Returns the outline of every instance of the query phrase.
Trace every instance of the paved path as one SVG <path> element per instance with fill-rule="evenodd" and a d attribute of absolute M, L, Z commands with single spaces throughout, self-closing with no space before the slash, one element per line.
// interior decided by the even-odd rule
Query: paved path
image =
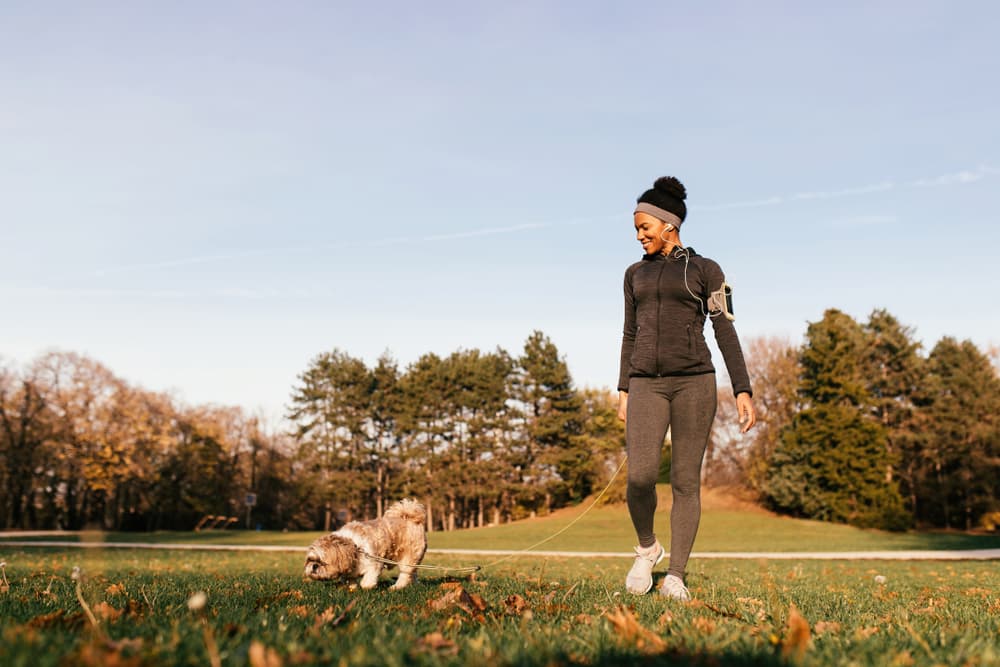
<path fill-rule="evenodd" d="M 1000 549 L 981 549 L 977 550 L 925 550 L 818 552 L 696 552 L 690 558 L 785 560 L 1000 560 Z M 5 547 L 47 547 L 70 548 L 127 549 L 232 551 L 304 553 L 308 546 L 190 544 L 174 543 L 37 541 L 16 541 L 0 540 L 0 552 Z M 633 552 L 532 551 L 476 549 L 429 549 L 428 554 L 506 556 L 524 555 L 529 556 L 628 558 L 635 557 Z"/>

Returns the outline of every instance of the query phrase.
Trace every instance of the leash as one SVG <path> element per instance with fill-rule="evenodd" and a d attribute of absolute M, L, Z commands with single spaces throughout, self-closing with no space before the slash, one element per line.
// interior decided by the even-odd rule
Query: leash
<path fill-rule="evenodd" d="M 484 565 L 479 565 L 459 567 L 452 567 L 417 564 L 406 564 L 373 555 L 359 548 L 358 549 L 361 554 L 373 560 L 387 565 L 412 567 L 416 569 L 441 571 L 468 574 L 492 567 L 522 555 L 554 539 L 568 530 L 584 517 L 588 512 L 596 506 L 609 489 L 627 462 L 627 454 L 623 459 L 605 487 L 585 510 L 562 529 L 530 546 Z"/>
<path fill-rule="evenodd" d="M 452 567 L 418 564 L 409 565 L 370 554 L 358 547 L 358 551 L 364 556 L 375 561 L 392 566 L 407 567 L 424 570 L 432 570 L 461 573 L 465 574 L 479 571 L 483 567 L 478 565 L 472 566 Z"/>

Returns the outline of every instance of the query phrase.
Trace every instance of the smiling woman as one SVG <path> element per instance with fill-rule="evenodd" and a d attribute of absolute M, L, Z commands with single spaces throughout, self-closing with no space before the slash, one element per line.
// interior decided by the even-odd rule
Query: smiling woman
<path fill-rule="evenodd" d="M 661 449 L 669 427 L 672 433 L 670 482 L 673 496 L 669 568 L 659 593 L 682 601 L 691 598 L 682 580 L 700 520 L 700 482 L 701 466 L 716 409 L 716 386 L 714 370 L 703 332 L 705 320 L 710 318 L 732 382 L 744 433 L 756 423 L 749 379 L 736 331 L 727 312 L 712 298 L 726 287 L 721 267 L 681 244 L 679 232 L 687 214 L 685 186 L 675 177 L 662 177 L 638 198 L 634 214 L 636 237 L 644 249 L 643 259 L 627 268 L 624 287 L 625 313 L 619 383 L 619 418 L 626 422 L 627 453 L 629 457 L 627 499 L 630 514 L 639 542 L 634 563 L 626 579 L 627 591 L 643 595 L 653 587 L 652 570 L 666 555 L 652 528 L 657 502 L 655 486 L 659 474 Z"/>

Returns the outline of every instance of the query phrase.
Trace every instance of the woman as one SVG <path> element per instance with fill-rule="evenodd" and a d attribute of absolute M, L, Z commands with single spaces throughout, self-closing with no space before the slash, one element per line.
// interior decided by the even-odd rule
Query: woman
<path fill-rule="evenodd" d="M 723 273 L 719 265 L 680 243 L 679 230 L 686 217 L 686 190 L 678 179 L 664 176 L 638 198 L 633 218 L 638 239 L 644 250 L 643 259 L 627 268 L 624 281 L 625 313 L 620 369 L 618 418 L 625 421 L 628 462 L 627 503 L 639 543 L 634 564 L 625 579 L 628 592 L 645 595 L 653 586 L 652 570 L 666 555 L 652 528 L 657 501 L 655 485 L 659 471 L 661 450 L 668 428 L 671 432 L 671 481 L 672 497 L 669 571 L 658 590 L 663 596 L 686 601 L 691 596 L 682 579 L 700 521 L 700 475 L 702 462 L 716 409 L 716 377 L 703 332 L 706 318 L 712 320 L 714 333 L 732 382 L 743 433 L 756 423 L 750 384 L 738 337 L 726 306 Z"/>

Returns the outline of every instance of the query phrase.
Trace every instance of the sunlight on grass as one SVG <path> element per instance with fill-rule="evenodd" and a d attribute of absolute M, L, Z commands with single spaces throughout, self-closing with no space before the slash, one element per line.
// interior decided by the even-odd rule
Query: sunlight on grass
<path fill-rule="evenodd" d="M 702 560 L 693 562 L 687 580 L 695 599 L 688 604 L 670 602 L 652 594 L 635 598 L 621 591 L 628 563 L 618 559 L 521 557 L 461 579 L 424 575 L 416 585 L 398 592 L 388 590 L 389 579 L 370 592 L 348 584 L 305 582 L 300 573 L 302 558 L 296 554 L 109 550 L 66 551 L 29 548 L 2 551 L 11 588 L 0 595 L 0 648 L 5 665 L 208 664 L 214 650 L 221 664 L 459 665 L 686 664 L 768 665 L 885 664 L 1000 664 L 1000 573 L 993 563 Z M 93 625 L 82 610 L 71 575 L 75 567 L 81 568 L 80 594 L 96 618 Z M 438 554 L 433 562 L 449 566 L 467 564 L 467 558 Z"/>
<path fill-rule="evenodd" d="M 711 495 L 704 508 L 694 552 L 866 551 L 877 550 L 935 550 L 1000 548 L 1000 534 L 976 535 L 954 532 L 921 532 L 891 533 L 817 521 L 780 517 L 756 508 L 729 509 L 724 502 Z M 430 549 L 460 549 L 521 550 L 547 539 L 538 549 L 552 551 L 587 551 L 629 553 L 636 540 L 626 508 L 623 504 L 592 507 L 587 503 L 561 510 L 547 516 L 489 527 L 428 533 Z M 201 532 L 111 533 L 90 532 L 74 535 L 26 539 L 101 542 L 134 542 L 285 546 L 306 548 L 321 532 L 214 530 Z M 660 501 L 655 523 L 656 532 L 664 542 L 669 538 L 669 486 L 662 486 L 658 488 Z M 585 515 L 566 532 L 549 539 L 586 511 Z M 7 538 L 0 534 L 0 544 Z"/>

